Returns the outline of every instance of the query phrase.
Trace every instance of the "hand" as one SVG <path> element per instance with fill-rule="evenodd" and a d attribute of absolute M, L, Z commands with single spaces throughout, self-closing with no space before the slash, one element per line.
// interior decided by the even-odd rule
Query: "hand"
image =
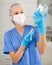
<path fill-rule="evenodd" d="M 46 25 L 45 27 L 46 21 L 45 23 L 46 18 L 46 14 L 44 15 L 38 10 L 39 11 L 34 11 L 33 18 L 34 21 L 37 25 L 39 29 L 39 33 L 41 34 L 45 34 L 46 32 Z"/>
<path fill-rule="evenodd" d="M 21 47 L 22 46 L 26 47 L 32 40 L 32 33 L 29 32 L 24 38 L 21 43 Z"/>

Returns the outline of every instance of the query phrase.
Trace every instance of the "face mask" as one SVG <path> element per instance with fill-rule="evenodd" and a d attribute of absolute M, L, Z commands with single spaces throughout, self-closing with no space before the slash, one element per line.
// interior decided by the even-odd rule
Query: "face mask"
<path fill-rule="evenodd" d="M 22 24 L 23 25 L 25 21 L 25 15 L 23 14 L 18 14 L 13 16 L 13 21 L 18 24 Z"/>

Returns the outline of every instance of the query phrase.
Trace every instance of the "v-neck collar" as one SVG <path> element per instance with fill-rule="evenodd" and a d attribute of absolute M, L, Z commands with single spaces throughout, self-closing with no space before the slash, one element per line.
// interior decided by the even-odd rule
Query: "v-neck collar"
<path fill-rule="evenodd" d="M 21 37 L 19 38 L 23 38 L 24 37 L 26 25 L 25 24 L 24 29 L 22 37 L 16 28 L 15 27 L 16 33 Z"/>

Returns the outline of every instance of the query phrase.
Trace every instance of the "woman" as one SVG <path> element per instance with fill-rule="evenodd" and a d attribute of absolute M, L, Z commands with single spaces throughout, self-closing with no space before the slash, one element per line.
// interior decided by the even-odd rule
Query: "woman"
<path fill-rule="evenodd" d="M 16 3 L 12 5 L 11 4 L 10 11 L 10 18 L 13 23 L 14 23 L 15 27 L 12 29 L 8 31 L 4 34 L 4 52 L 3 53 L 11 55 L 10 56 L 12 61 L 12 65 L 42 65 L 42 63 L 41 59 L 40 54 L 44 54 L 45 50 L 46 50 L 46 45 L 47 47 L 46 42 L 46 32 L 44 19 L 46 18 L 44 15 L 44 18 L 40 12 L 38 14 L 38 11 L 35 11 L 33 17 L 34 22 L 38 25 L 34 27 L 29 25 L 25 25 L 25 17 L 26 19 L 24 12 L 24 11 L 21 5 L 17 3 Z M 30 30 L 33 28 L 34 29 L 33 32 L 30 33 Z"/>

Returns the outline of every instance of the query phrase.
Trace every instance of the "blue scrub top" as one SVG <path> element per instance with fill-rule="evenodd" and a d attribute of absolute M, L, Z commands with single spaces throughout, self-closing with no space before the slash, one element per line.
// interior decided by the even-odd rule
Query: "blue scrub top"
<path fill-rule="evenodd" d="M 43 65 L 41 59 L 37 46 L 38 40 L 39 42 L 39 38 L 38 27 L 36 25 L 34 29 L 35 33 L 33 35 L 33 39 L 27 47 L 24 53 L 24 54 L 18 63 L 19 64 L 16 64 L 12 62 L 12 65 Z M 29 25 L 26 25 L 25 27 L 23 36 L 21 37 L 19 33 L 16 29 L 17 28 L 14 28 L 9 31 L 5 33 L 4 38 L 4 49 L 3 53 L 5 54 L 9 54 L 9 52 L 13 52 L 11 51 L 16 52 L 17 52 L 19 48 L 24 37 L 31 29 L 33 27 Z"/>

